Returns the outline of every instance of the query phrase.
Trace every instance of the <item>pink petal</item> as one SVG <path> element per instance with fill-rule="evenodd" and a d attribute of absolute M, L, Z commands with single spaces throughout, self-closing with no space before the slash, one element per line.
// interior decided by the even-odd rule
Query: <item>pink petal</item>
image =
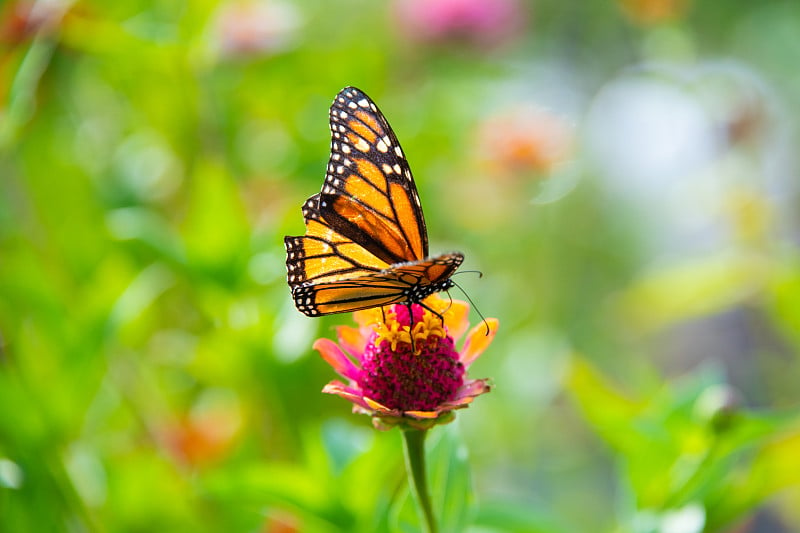
<path fill-rule="evenodd" d="M 460 353 L 460 360 L 465 368 L 469 368 L 473 361 L 479 357 L 492 341 L 499 327 L 499 320 L 492 318 L 488 318 L 485 323 L 481 323 L 472 328 L 467 337 Z M 487 324 L 489 331 L 487 335 Z"/>
<path fill-rule="evenodd" d="M 369 405 L 366 403 L 362 393 L 357 389 L 349 387 L 338 381 L 332 381 L 323 387 L 322 391 L 323 393 L 334 394 L 348 400 L 365 409 L 370 409 Z"/>
<path fill-rule="evenodd" d="M 322 338 L 314 342 L 313 348 L 317 350 L 325 361 L 329 363 L 338 374 L 351 380 L 356 381 L 360 374 L 360 370 L 342 351 L 334 342 L 329 339 Z"/>
<path fill-rule="evenodd" d="M 336 331 L 340 346 L 348 353 L 360 361 L 362 358 L 366 346 L 367 340 L 361 333 L 359 329 L 348 326 L 337 326 Z"/>
<path fill-rule="evenodd" d="M 442 404 L 444 408 L 445 407 L 449 410 L 459 409 L 468 407 L 468 405 L 472 403 L 475 398 L 470 396 Z"/>
<path fill-rule="evenodd" d="M 491 387 L 485 379 L 475 379 L 467 382 L 458 389 L 454 398 L 450 403 L 457 403 L 466 398 L 472 398 L 491 391 Z"/>

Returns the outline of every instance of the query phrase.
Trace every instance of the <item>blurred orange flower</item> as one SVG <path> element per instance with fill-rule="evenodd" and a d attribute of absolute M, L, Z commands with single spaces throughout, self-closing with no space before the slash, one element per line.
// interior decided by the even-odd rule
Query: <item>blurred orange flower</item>
<path fill-rule="evenodd" d="M 620 4 L 623 10 L 632 21 L 644 25 L 651 25 L 670 21 L 682 18 L 688 10 L 689 4 L 689 0 L 620 0 Z"/>
<path fill-rule="evenodd" d="M 572 127 L 562 118 L 542 108 L 531 106 L 519 106 L 501 113 L 490 116 L 478 127 L 477 138 L 478 152 L 491 169 L 503 173 L 514 173 L 528 171 L 545 174 L 551 171 L 555 166 L 568 158 L 573 148 L 574 134 Z"/>
<path fill-rule="evenodd" d="M 160 438 L 171 456 L 181 463 L 191 466 L 203 466 L 217 461 L 225 457 L 230 451 L 235 443 L 241 427 L 241 416 L 238 405 L 229 401 L 200 402 L 190 413 L 167 425 L 159 432 Z"/>

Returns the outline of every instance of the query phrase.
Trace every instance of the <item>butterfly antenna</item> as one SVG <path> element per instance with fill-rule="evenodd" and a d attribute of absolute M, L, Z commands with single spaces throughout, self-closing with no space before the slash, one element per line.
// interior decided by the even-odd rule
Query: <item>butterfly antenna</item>
<path fill-rule="evenodd" d="M 468 294 L 461 286 L 454 282 L 453 281 L 453 285 L 459 289 L 462 292 L 486 326 L 486 336 L 490 335 L 490 328 L 488 323 L 484 316 L 477 307 Z"/>
<path fill-rule="evenodd" d="M 453 302 L 452 296 L 450 294 L 448 290 L 447 293 L 449 300 L 448 306 L 444 311 L 444 313 L 448 312 L 452 306 Z"/>
<path fill-rule="evenodd" d="M 482 271 L 476 270 L 462 270 L 453 274 L 453 276 L 461 274 L 471 273 L 478 274 L 478 277 L 482 279 L 483 275 Z M 463 293 L 463 291 L 464 290 L 459 287 L 462 291 Z"/>

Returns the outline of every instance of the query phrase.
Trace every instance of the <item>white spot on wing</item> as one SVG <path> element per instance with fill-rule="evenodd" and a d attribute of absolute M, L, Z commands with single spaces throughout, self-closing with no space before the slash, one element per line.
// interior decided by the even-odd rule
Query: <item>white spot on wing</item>
<path fill-rule="evenodd" d="M 363 152 L 368 152 L 370 147 L 366 140 L 362 139 L 364 138 L 359 138 L 358 142 L 354 145 L 359 150 Z"/>

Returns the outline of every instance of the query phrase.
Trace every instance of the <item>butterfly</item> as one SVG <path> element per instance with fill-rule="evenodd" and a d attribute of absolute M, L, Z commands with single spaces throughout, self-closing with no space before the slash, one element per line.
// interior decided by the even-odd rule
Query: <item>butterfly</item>
<path fill-rule="evenodd" d="M 306 231 L 305 236 L 285 236 L 287 278 L 297 310 L 309 316 L 348 312 L 400 303 L 408 305 L 418 303 L 431 294 L 451 288 L 454 284 L 451 277 L 464 259 L 461 253 L 455 252 L 429 257 L 427 231 L 417 190 L 408 164 L 398 141 L 388 122 L 375 104 L 365 93 L 354 87 L 346 87 L 338 93 L 330 109 L 331 153 L 322 190 L 306 200 L 302 208 Z"/>

